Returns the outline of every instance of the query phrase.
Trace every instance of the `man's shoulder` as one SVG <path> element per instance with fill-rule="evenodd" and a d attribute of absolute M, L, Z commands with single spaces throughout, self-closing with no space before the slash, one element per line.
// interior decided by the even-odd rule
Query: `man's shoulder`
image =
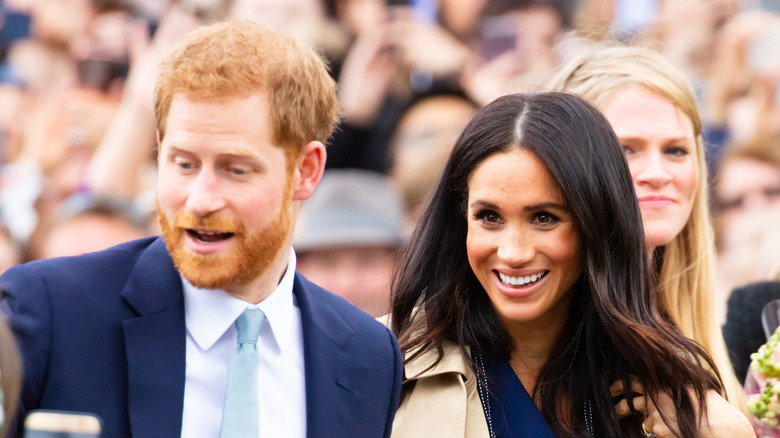
<path fill-rule="evenodd" d="M 142 253 L 157 241 L 157 238 L 150 237 L 124 243 L 101 251 L 77 256 L 42 259 L 15 266 L 6 271 L 0 278 L 0 288 L 7 294 L 18 289 L 30 290 L 39 284 L 43 284 L 60 289 L 66 289 L 70 286 L 83 285 L 96 282 L 104 284 L 107 278 L 118 280 L 129 275 Z"/>
<path fill-rule="evenodd" d="M 157 237 L 149 237 L 127 242 L 96 252 L 73 256 L 49 258 L 37 260 L 16 266 L 8 270 L 21 270 L 47 272 L 77 268 L 89 270 L 97 266 L 103 267 L 106 264 L 120 264 L 129 260 L 137 259 L 141 253 L 158 239 Z"/>
<path fill-rule="evenodd" d="M 353 334 L 360 338 L 381 336 L 386 340 L 390 331 L 373 317 L 358 308 L 343 298 L 311 282 L 298 272 L 296 272 L 295 287 L 300 288 L 305 295 L 306 299 L 310 300 L 311 311 L 324 321 L 331 319 L 337 319 L 351 329 Z"/>

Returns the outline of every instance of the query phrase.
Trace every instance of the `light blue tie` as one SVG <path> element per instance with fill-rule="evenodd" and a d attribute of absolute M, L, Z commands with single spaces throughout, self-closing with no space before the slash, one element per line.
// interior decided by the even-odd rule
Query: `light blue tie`
<path fill-rule="evenodd" d="M 232 356 L 229 368 L 220 434 L 220 438 L 250 438 L 259 436 L 259 400 L 258 369 L 259 357 L 257 351 L 257 341 L 260 328 L 266 318 L 264 313 L 259 309 L 247 309 L 236 319 L 236 326 L 238 330 L 238 345 Z"/>

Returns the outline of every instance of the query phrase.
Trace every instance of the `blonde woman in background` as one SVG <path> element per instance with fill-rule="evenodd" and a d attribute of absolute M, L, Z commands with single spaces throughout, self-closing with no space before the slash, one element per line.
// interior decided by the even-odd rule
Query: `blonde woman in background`
<path fill-rule="evenodd" d="M 612 47 L 592 51 L 575 58 L 562 67 L 548 86 L 554 91 L 566 91 L 578 94 L 599 108 L 610 122 L 624 148 L 638 198 L 645 228 L 645 240 L 661 282 L 662 291 L 658 302 L 662 312 L 678 326 L 683 334 L 701 344 L 711 355 L 723 380 L 730 402 L 747 413 L 743 391 L 733 372 L 715 312 L 715 256 L 714 235 L 709 209 L 707 184 L 708 180 L 702 136 L 702 124 L 692 85 L 683 73 L 661 55 L 651 49 L 635 47 Z"/>

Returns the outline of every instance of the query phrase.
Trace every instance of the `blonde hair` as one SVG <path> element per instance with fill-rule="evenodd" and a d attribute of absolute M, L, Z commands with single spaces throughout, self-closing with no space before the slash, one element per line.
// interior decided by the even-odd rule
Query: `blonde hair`
<path fill-rule="evenodd" d="M 661 257 L 659 274 L 662 287 L 659 304 L 685 336 L 697 341 L 709 352 L 718 368 L 730 400 L 734 405 L 747 412 L 742 388 L 733 371 L 715 311 L 715 255 L 714 233 L 709 208 L 708 180 L 703 141 L 701 136 L 702 124 L 693 87 L 682 72 L 656 51 L 641 47 L 609 47 L 582 54 L 562 67 L 548 86 L 554 91 L 568 91 L 579 95 L 598 107 L 615 92 L 630 84 L 639 84 L 671 101 L 692 122 L 696 143 L 697 188 L 691 213 L 681 232 L 669 243 L 656 251 L 656 257 Z"/>
<path fill-rule="evenodd" d="M 154 106 L 160 140 L 164 137 L 168 112 L 175 94 L 183 94 L 189 98 L 206 100 L 248 96 L 261 92 L 265 93 L 269 104 L 274 143 L 297 154 L 305 143 L 316 140 L 326 142 L 338 120 L 338 106 L 334 81 L 321 57 L 312 49 L 301 45 L 292 38 L 270 28 L 250 21 L 223 21 L 199 28 L 184 37 L 162 61 L 154 93 Z"/>

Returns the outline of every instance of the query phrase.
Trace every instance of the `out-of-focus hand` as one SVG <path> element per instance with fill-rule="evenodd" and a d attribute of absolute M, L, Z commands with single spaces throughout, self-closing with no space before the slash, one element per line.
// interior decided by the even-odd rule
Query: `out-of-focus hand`
<path fill-rule="evenodd" d="M 514 93 L 529 92 L 539 90 L 549 78 L 553 67 L 534 62 L 528 63 L 519 57 L 515 51 L 508 51 L 487 62 L 483 62 L 474 57 L 461 76 L 461 85 L 471 99 L 481 105 L 485 105 L 503 95 Z"/>
<path fill-rule="evenodd" d="M 711 390 L 706 393 L 706 401 L 707 407 L 706 418 L 699 418 L 699 438 L 755 438 L 755 433 L 748 419 L 737 409 L 716 392 Z M 646 431 L 653 434 L 658 438 L 669 438 L 680 437 L 675 412 L 675 403 L 667 393 L 657 394 L 654 402 L 644 395 L 643 386 L 633 378 L 630 391 L 637 394 L 632 401 L 635 410 L 644 414 L 645 418 L 643 424 Z M 620 419 L 632 414 L 627 399 L 623 399 L 614 406 Z M 618 381 L 611 386 L 610 390 L 613 397 L 623 394 L 623 387 L 622 382 Z M 694 399 L 694 413 L 699 409 Z M 662 415 L 668 420 L 669 424 L 664 421 Z"/>
<path fill-rule="evenodd" d="M 437 24 L 408 20 L 398 20 L 390 23 L 387 28 L 387 38 L 391 46 L 396 48 L 403 63 L 412 69 L 424 70 L 438 77 L 454 75 L 462 69 L 470 52 L 468 48 L 446 30 Z"/>
<path fill-rule="evenodd" d="M 148 164 L 150 154 L 155 145 L 154 134 L 156 129 L 153 110 L 153 94 L 159 63 L 178 39 L 198 26 L 200 22 L 195 17 L 172 7 L 161 20 L 153 39 L 148 38 L 148 30 L 145 23 L 137 22 L 130 31 L 129 49 L 131 64 L 121 103 L 104 138 L 91 160 L 86 171 L 85 180 L 94 193 L 103 195 L 137 197 L 146 187 L 142 172 Z"/>
<path fill-rule="evenodd" d="M 776 138 L 780 137 L 780 96 L 778 88 L 780 84 L 780 68 L 768 71 L 757 76 L 753 85 L 755 98 L 757 102 L 758 109 L 755 121 L 754 135 L 764 138 Z"/>
<path fill-rule="evenodd" d="M 396 52 L 388 43 L 384 29 L 377 29 L 376 31 L 359 36 L 350 49 L 343 63 L 339 80 L 339 98 L 342 114 L 346 121 L 356 126 L 364 127 L 373 123 L 389 87 L 392 77 L 398 72 L 399 66 Z"/>
<path fill-rule="evenodd" d="M 712 123 L 721 125 L 725 123 L 728 116 L 729 107 L 734 100 L 742 96 L 747 92 L 756 73 L 749 64 L 751 44 L 759 34 L 772 26 L 778 24 L 777 19 L 770 14 L 759 11 L 751 11 L 736 16 L 724 26 L 715 49 L 713 62 L 705 92 L 706 102 L 704 107 L 707 112 L 706 116 Z"/>
<path fill-rule="evenodd" d="M 130 55 L 130 68 L 125 88 L 125 98 L 130 98 L 151 108 L 154 87 L 159 64 L 162 58 L 172 47 L 177 40 L 198 26 L 200 22 L 197 18 L 180 10 L 173 6 L 161 20 L 152 40 L 149 36 L 148 25 L 142 21 L 138 21 L 131 26 L 128 37 L 128 44 Z"/>

